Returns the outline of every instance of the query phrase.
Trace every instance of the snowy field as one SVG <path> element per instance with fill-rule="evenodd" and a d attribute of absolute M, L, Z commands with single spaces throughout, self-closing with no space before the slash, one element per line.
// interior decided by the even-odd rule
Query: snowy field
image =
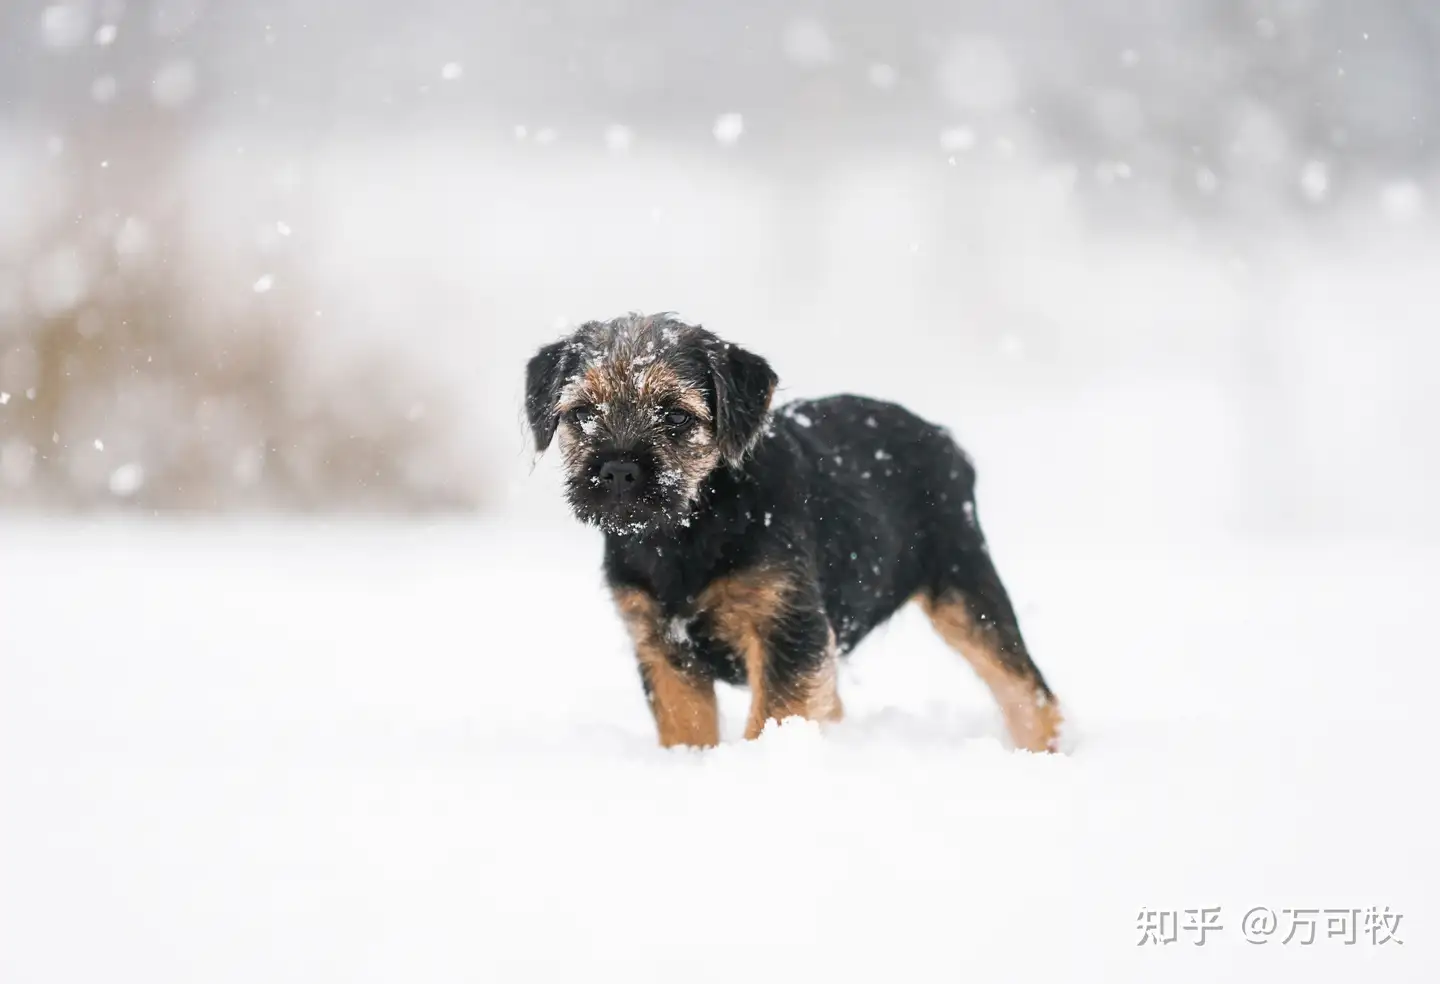
<path fill-rule="evenodd" d="M 561 981 L 686 982 L 1427 982 L 1440 981 L 1440 865 L 1430 705 L 1440 681 L 1432 613 L 1440 593 L 1439 179 L 1432 61 L 1440 36 L 1406 3 L 1132 4 L 949 2 L 701 5 L 384 3 L 0 2 L 0 984 L 312 984 Z M 848 391 L 896 400 L 953 429 L 980 466 L 979 513 L 1037 661 L 1069 713 L 1065 755 L 1013 752 L 989 694 L 913 610 L 856 651 L 840 680 L 848 720 L 828 730 L 792 723 L 741 743 L 745 694 L 722 689 L 726 744 L 707 752 L 659 750 L 626 638 L 601 583 L 599 541 L 563 513 L 553 453 L 533 470 L 521 410 L 524 360 L 579 320 L 670 309 L 771 360 L 782 400 Z M 192 463 L 239 503 L 272 468 L 256 450 L 300 443 L 320 488 L 335 488 L 333 448 L 309 430 L 328 408 L 345 443 L 425 420 L 444 439 L 384 469 L 421 487 L 488 485 L 484 519 L 439 522 L 66 520 L 21 511 L 53 505 L 49 474 L 118 497 L 142 516 L 169 460 L 199 500 Z M 293 344 L 267 397 L 216 386 L 259 351 L 271 324 Z M 127 277 L 152 271 L 196 312 L 133 314 L 114 298 Z M 155 330 L 133 350 L 114 323 Z M 349 374 L 378 362 L 382 387 Z"/>
<path fill-rule="evenodd" d="M 1361 542 L 1312 547 L 1166 539 L 1086 540 L 1000 525 L 994 548 L 1039 662 L 1071 712 L 1070 752 L 1055 758 L 1010 751 L 986 692 L 910 611 L 858 650 L 841 683 L 850 719 L 825 733 L 797 724 L 741 744 L 743 693 L 724 692 L 728 744 L 706 753 L 658 750 L 620 625 L 607 606 L 591 535 L 557 517 L 427 525 L 246 525 L 8 524 L 0 527 L 0 982 L 245 982 L 613 980 L 1178 981 L 1433 981 L 1439 979 L 1432 703 L 1440 679 L 1430 627 L 1440 576 L 1436 549 Z M 1219 907 L 1219 930 L 1138 947 L 1140 911 Z M 1314 944 L 1286 943 L 1291 909 L 1361 909 L 1355 946 L 1328 937 L 1322 914 Z M 1246 942 L 1241 916 L 1258 905 L 1273 909 L 1280 926 L 1266 944 Z M 1400 914 L 1397 943 L 1374 944 L 1362 920 L 1372 905 Z"/>
<path fill-rule="evenodd" d="M 1430 703 L 1440 677 L 1429 618 L 1440 583 L 1431 316 L 1440 239 L 1409 220 L 1329 239 L 1277 238 L 1240 261 L 1218 245 L 1094 237 L 1028 174 L 941 191 L 950 172 L 843 169 L 820 187 L 818 232 L 724 171 L 610 164 L 568 184 L 566 165 L 517 164 L 437 146 L 311 160 L 308 177 L 274 204 L 220 167 L 209 221 L 241 242 L 212 261 L 242 295 L 276 259 L 247 240 L 259 216 L 292 224 L 324 311 L 313 372 L 385 342 L 429 365 L 460 400 L 458 461 L 502 474 L 490 519 L 432 525 L 63 523 L 0 519 L 0 984 L 529 981 L 599 973 L 627 981 L 737 981 L 758 974 L 800 981 L 1436 981 L 1440 974 Z M 828 732 L 792 725 L 742 745 L 743 693 L 723 692 L 729 744 L 705 754 L 658 750 L 627 643 L 599 579 L 599 543 L 561 512 L 553 455 L 531 474 L 518 405 L 522 361 L 569 322 L 633 309 L 674 309 L 773 359 L 785 399 L 845 390 L 898 399 L 956 428 L 981 465 L 980 511 L 1038 662 L 1069 710 L 1069 753 L 1044 759 L 1009 750 L 991 698 L 913 611 L 860 648 L 841 681 L 849 720 Z M 70 427 L 62 439 L 113 457 L 130 433 Z M 975 248 L 960 262 L 932 205 L 949 199 Z M 1142 911 L 1173 912 L 1175 943 L 1140 946 Z M 1357 910 L 1354 946 L 1327 936 L 1326 909 Z M 1399 943 L 1372 943 L 1363 913 L 1388 906 Z M 1265 943 L 1248 943 L 1241 921 L 1263 906 L 1279 923 Z M 1184 910 L 1220 909 L 1200 947 Z M 1293 930 L 1289 909 L 1318 909 L 1316 938 Z M 465 191 L 478 161 L 507 193 Z"/>

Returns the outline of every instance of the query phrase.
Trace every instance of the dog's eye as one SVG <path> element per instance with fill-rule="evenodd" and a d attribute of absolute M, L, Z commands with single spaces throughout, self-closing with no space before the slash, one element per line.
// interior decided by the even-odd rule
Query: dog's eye
<path fill-rule="evenodd" d="M 683 428 L 691 422 L 692 418 L 688 412 L 678 409 L 672 409 L 665 412 L 663 416 L 664 422 L 669 426 L 676 429 Z"/>
<path fill-rule="evenodd" d="M 593 419 L 595 415 L 595 409 L 590 406 L 580 406 L 572 409 L 569 412 L 570 419 L 577 425 L 581 425 Z"/>

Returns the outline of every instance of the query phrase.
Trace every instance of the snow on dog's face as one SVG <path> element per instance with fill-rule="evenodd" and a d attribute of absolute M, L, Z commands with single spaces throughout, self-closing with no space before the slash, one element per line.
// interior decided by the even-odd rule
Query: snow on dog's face
<path fill-rule="evenodd" d="M 689 523 L 688 517 L 703 497 L 706 479 L 721 465 L 739 468 L 761 432 L 777 378 L 764 359 L 719 340 L 712 333 L 664 315 L 632 315 L 608 321 L 585 323 L 569 337 L 542 347 L 527 365 L 527 412 L 538 450 L 543 451 L 557 434 L 567 475 L 566 496 L 578 518 L 613 533 L 635 533 Z"/>

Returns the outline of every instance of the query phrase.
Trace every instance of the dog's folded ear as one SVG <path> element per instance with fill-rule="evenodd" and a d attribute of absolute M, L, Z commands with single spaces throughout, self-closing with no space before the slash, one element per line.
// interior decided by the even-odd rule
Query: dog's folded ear
<path fill-rule="evenodd" d="M 526 379 L 526 412 L 538 452 L 543 452 L 550 444 L 558 425 L 557 405 L 574 357 L 567 341 L 562 340 L 545 345 L 528 361 Z"/>
<path fill-rule="evenodd" d="M 717 446 L 726 463 L 737 468 L 761 435 L 778 377 L 765 359 L 737 346 L 722 342 L 709 350 L 708 355 L 714 401 L 714 416 Z"/>

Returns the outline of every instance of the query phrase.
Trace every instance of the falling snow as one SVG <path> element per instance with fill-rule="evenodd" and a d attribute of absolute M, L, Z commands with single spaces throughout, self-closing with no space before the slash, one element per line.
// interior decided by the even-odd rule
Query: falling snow
<path fill-rule="evenodd" d="M 1330 183 L 1328 166 L 1320 161 L 1310 161 L 1301 170 L 1299 179 L 1300 187 L 1307 198 L 1313 202 L 1320 202 L 1326 198 Z"/>
<path fill-rule="evenodd" d="M 782 46 L 785 56 L 792 62 L 804 68 L 817 68 L 825 66 L 835 61 L 837 54 L 834 43 L 825 27 L 817 21 L 802 17 L 791 22 L 785 28 L 782 35 Z"/>
<path fill-rule="evenodd" d="M 44 43 L 51 48 L 69 48 L 82 44 L 90 32 L 90 3 L 79 0 L 70 0 L 70 2 L 53 4 L 43 10 L 41 16 L 41 32 Z"/>
<path fill-rule="evenodd" d="M 878 89 L 887 90 L 894 88 L 898 81 L 899 73 L 893 66 L 883 63 L 873 63 L 867 70 L 867 78 L 871 85 Z"/>
<path fill-rule="evenodd" d="M 139 463 L 131 462 L 120 466 L 112 471 L 109 477 L 108 487 L 114 495 L 124 497 L 132 495 L 140 489 L 144 483 L 145 475 L 143 467 Z"/>
<path fill-rule="evenodd" d="M 713 134 L 716 140 L 724 145 L 731 145 L 737 142 L 742 134 L 744 127 L 743 119 L 740 113 L 727 113 L 718 117 L 713 126 Z"/>
<path fill-rule="evenodd" d="M 1390 222 L 1405 223 L 1413 221 L 1420 217 L 1424 209 L 1425 201 L 1424 193 L 1418 185 L 1410 181 L 1399 181 L 1386 186 L 1381 193 L 1381 205 L 1383 214 Z"/>
<path fill-rule="evenodd" d="M 945 129 L 940 134 L 939 140 L 942 150 L 949 152 L 969 151 L 976 145 L 976 135 L 972 129 L 961 126 Z"/>

